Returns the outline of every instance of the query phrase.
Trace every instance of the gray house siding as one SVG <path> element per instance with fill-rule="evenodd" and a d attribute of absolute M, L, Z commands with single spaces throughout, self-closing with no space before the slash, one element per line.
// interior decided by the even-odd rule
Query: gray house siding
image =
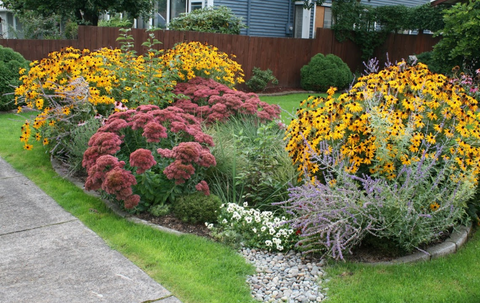
<path fill-rule="evenodd" d="M 249 27 L 241 31 L 241 34 L 252 36 L 277 37 L 284 37 L 288 36 L 286 32 L 287 24 L 289 23 L 293 24 L 293 4 L 291 0 L 271 0 L 267 1 L 263 0 L 214 0 L 214 6 L 228 6 L 233 12 L 236 15 L 243 18 L 244 23 Z"/>
<path fill-rule="evenodd" d="M 400 5 L 404 5 L 408 7 L 412 7 L 422 5 L 426 3 L 430 3 L 432 1 L 428 0 L 360 0 L 361 4 L 376 6 L 385 6 Z M 324 2 L 327 3 L 331 4 L 333 2 L 330 0 L 328 0 Z"/>

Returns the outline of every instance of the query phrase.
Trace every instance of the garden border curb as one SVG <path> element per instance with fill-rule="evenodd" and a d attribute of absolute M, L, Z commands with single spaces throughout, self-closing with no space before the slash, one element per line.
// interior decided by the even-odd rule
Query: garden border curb
<path fill-rule="evenodd" d="M 104 202 L 107 207 L 111 210 L 117 215 L 129 221 L 134 223 L 146 225 L 161 231 L 180 236 L 181 235 L 186 235 L 185 233 L 165 227 L 160 225 L 154 224 L 142 219 L 136 217 L 121 209 L 118 205 L 108 200 L 102 198 L 100 194 L 96 191 L 87 191 L 85 188 L 84 183 L 79 180 L 79 179 L 72 176 L 68 173 L 68 169 L 58 160 L 52 157 L 51 157 L 50 161 L 53 169 L 60 177 L 69 181 L 88 195 L 98 198 Z"/>
<path fill-rule="evenodd" d="M 466 242 L 473 229 L 471 223 L 466 226 L 460 226 L 455 228 L 449 238 L 448 238 L 443 242 L 428 248 L 424 251 L 421 251 L 389 261 L 375 262 L 368 263 L 363 261 L 364 264 L 373 265 L 391 265 L 398 264 L 413 263 L 423 261 L 428 261 L 451 254 L 456 253 L 460 247 L 464 245 Z"/>

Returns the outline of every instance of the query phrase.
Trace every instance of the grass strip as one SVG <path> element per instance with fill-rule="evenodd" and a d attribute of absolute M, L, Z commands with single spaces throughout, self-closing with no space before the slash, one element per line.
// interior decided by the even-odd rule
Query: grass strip
<path fill-rule="evenodd" d="M 332 280 L 327 284 L 329 289 L 328 294 L 330 298 L 329 303 L 346 302 L 372 303 L 381 302 L 404 303 L 408 302 L 415 303 L 437 303 L 442 302 L 475 303 L 480 302 L 480 233 L 476 232 L 472 237 L 457 253 L 426 262 L 385 266 L 378 266 L 350 263 L 337 263 L 328 267 L 327 271 Z"/>
<path fill-rule="evenodd" d="M 107 244 L 124 255 L 154 279 L 165 287 L 183 302 L 187 303 L 192 302 L 253 302 L 245 275 L 254 273 L 254 268 L 232 249 L 225 246 L 200 237 L 189 235 L 178 236 L 163 232 L 144 225 L 132 223 L 116 215 L 99 199 L 89 196 L 70 182 L 61 178 L 52 168 L 48 154 L 38 142 L 34 143 L 34 148 L 30 151 L 23 150 L 23 146 L 19 139 L 21 126 L 28 115 L 0 114 L 0 155 L 18 171 L 30 179 L 67 211 L 79 219 L 88 227 L 104 239 Z"/>

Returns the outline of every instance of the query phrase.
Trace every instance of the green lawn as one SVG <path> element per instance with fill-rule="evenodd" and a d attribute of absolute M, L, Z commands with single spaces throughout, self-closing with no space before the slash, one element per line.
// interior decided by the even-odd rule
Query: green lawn
<path fill-rule="evenodd" d="M 162 232 L 147 226 L 132 223 L 112 213 L 101 200 L 91 197 L 71 183 L 58 176 L 52 168 L 48 155 L 40 144 L 35 144 L 32 151 L 23 150 L 22 144 L 18 139 L 20 135 L 20 127 L 25 120 L 26 113 L 19 117 L 13 114 L 0 114 L 0 156 L 10 163 L 15 169 L 29 178 L 66 210 L 74 215 L 106 241 L 109 246 L 120 252 L 135 263 L 154 279 L 163 285 L 183 302 L 202 302 L 206 303 L 217 302 L 252 302 L 248 285 L 245 276 L 254 272 L 253 266 L 247 264 L 243 258 L 229 247 L 193 235 L 178 236 Z M 93 212 L 89 210 L 94 209 L 99 212 Z"/>
<path fill-rule="evenodd" d="M 295 93 L 297 94 L 292 94 L 276 96 L 260 96 L 261 101 L 266 102 L 270 104 L 278 104 L 282 110 L 281 114 L 281 118 L 284 123 L 288 124 L 295 115 L 296 110 L 299 106 L 300 102 L 308 98 L 312 94 L 306 93 Z M 315 96 L 322 96 L 326 97 L 326 94 L 315 94 Z"/>

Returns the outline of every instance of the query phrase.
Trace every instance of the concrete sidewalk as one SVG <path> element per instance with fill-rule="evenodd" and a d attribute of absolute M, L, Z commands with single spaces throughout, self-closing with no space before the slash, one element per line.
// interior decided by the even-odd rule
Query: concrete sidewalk
<path fill-rule="evenodd" d="M 178 299 L 122 255 L 108 247 L 105 242 L 76 218 L 64 210 L 53 200 L 28 179 L 14 170 L 10 165 L 0 158 L 0 302 L 5 303 L 53 302 L 70 303 L 100 302 L 129 303 L 151 302 L 166 303 L 181 303 Z"/>

